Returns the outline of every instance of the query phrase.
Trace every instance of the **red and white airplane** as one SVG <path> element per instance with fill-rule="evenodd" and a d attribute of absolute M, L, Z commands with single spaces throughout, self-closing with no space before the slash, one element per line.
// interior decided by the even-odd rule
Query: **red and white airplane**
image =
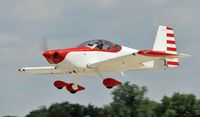
<path fill-rule="evenodd" d="M 102 74 L 104 72 L 119 72 L 123 75 L 123 71 L 130 71 L 148 69 L 162 69 L 178 67 L 180 65 L 179 58 L 187 57 L 190 55 L 185 54 L 181 54 L 177 53 L 175 38 L 173 29 L 169 27 L 165 26 L 159 26 L 153 49 L 149 50 L 138 50 L 130 48 L 125 46 L 119 45 L 109 41 L 103 40 L 93 40 L 85 42 L 74 48 L 61 49 L 53 50 L 48 50 L 43 53 L 43 55 L 49 63 L 53 65 L 48 67 L 24 67 L 19 69 L 20 72 L 36 74 L 71 74 L 77 78 L 81 76 L 90 75 L 96 75 L 100 76 L 103 80 L 103 85 L 107 87 L 107 88 L 111 88 L 122 84 L 121 82 L 116 80 L 112 78 L 104 78 Z M 55 81 L 54 84 L 58 89 L 66 88 L 69 92 L 74 93 L 85 89 L 84 87 L 77 84 L 77 82 L 71 83 L 67 83 L 63 81 Z"/>

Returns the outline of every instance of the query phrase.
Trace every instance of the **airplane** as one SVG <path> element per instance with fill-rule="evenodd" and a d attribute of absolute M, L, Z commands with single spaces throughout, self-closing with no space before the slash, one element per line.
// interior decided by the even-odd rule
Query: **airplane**
<path fill-rule="evenodd" d="M 109 89 L 117 86 L 123 83 L 111 77 L 103 77 L 102 73 L 109 72 L 119 72 L 124 76 L 123 71 L 130 71 L 150 69 L 158 69 L 175 68 L 180 66 L 179 58 L 183 58 L 191 55 L 185 54 L 181 54 L 177 52 L 175 39 L 174 32 L 173 28 L 165 26 L 160 25 L 158 30 L 154 44 L 153 49 L 148 49 L 140 50 L 134 49 L 105 40 L 99 39 L 87 41 L 74 48 L 59 49 L 53 50 L 46 50 L 43 55 L 51 66 L 45 67 L 23 67 L 18 69 L 19 72 L 35 74 L 69 74 L 73 76 L 77 79 L 82 76 L 97 75 L 103 79 L 103 85 Z M 85 88 L 77 83 L 78 81 L 71 83 L 67 83 L 63 81 L 58 80 L 54 82 L 54 86 L 59 89 L 61 89 L 64 87 L 72 94 L 76 93 L 85 89 Z"/>

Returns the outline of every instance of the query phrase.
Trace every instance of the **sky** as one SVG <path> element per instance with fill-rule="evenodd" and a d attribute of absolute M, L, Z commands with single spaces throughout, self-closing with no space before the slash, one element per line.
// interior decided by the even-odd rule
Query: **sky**
<path fill-rule="evenodd" d="M 63 80 L 67 82 L 74 82 L 73 77 L 68 75 L 40 75 L 22 74 L 17 71 L 19 67 L 36 66 L 48 66 L 47 62 L 42 55 L 42 51 L 39 48 L 42 38 L 47 38 L 50 49 L 74 47 L 85 41 L 95 39 L 103 39 L 112 41 L 136 49 L 152 49 L 157 30 L 159 25 L 166 25 L 174 28 L 177 44 L 178 52 L 192 55 L 192 57 L 180 60 L 181 64 L 180 68 L 154 71 L 141 71 L 125 72 L 128 78 L 124 78 L 116 73 L 103 74 L 106 76 L 111 76 L 123 82 L 129 81 L 130 83 L 142 86 L 146 86 L 148 89 L 146 96 L 151 99 L 159 102 L 164 95 L 171 96 L 174 92 L 191 93 L 200 98 L 200 79 L 199 75 L 200 65 L 200 45 L 200 0 L 194 0 L 122 0 L 43 0 L 0 0 L 0 75 L 0 116 L 7 115 L 15 115 L 21 117 L 25 116 L 31 111 L 38 108 L 43 105 L 48 106 L 54 103 L 58 103 L 66 101 L 86 105 L 90 103 L 100 107 L 110 103 L 112 100 L 111 90 L 107 90 L 102 84 L 102 80 L 97 76 L 85 77 L 81 77 L 80 84 L 86 87 L 86 90 L 73 95 L 65 90 L 57 90 L 53 85 L 54 81 L 59 80 Z"/>

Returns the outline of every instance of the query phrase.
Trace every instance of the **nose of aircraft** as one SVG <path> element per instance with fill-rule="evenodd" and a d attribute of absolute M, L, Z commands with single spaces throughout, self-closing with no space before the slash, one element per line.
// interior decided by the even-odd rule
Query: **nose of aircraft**
<path fill-rule="evenodd" d="M 47 60 L 50 64 L 57 64 L 63 61 L 65 57 L 68 52 L 67 50 L 47 50 L 49 51 L 45 51 L 43 54 L 43 55 Z"/>
<path fill-rule="evenodd" d="M 51 57 L 53 53 L 54 52 L 49 51 L 45 51 L 43 54 L 44 57 L 47 58 L 51 58 Z"/>

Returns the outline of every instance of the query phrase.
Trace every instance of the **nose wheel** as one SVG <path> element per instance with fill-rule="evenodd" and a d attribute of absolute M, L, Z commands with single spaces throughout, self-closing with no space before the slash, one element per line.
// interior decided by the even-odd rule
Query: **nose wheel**
<path fill-rule="evenodd" d="M 77 84 L 71 83 L 66 85 L 66 89 L 72 94 L 74 94 L 85 89 L 86 88 Z"/>
<path fill-rule="evenodd" d="M 63 89 L 63 87 L 67 87 L 65 88 L 72 94 L 74 94 L 85 89 L 86 88 L 82 86 L 77 84 L 71 83 L 67 83 L 63 81 L 58 81 L 60 80 L 56 81 L 55 80 L 54 85 L 55 87 L 60 90 L 61 89 Z"/>

